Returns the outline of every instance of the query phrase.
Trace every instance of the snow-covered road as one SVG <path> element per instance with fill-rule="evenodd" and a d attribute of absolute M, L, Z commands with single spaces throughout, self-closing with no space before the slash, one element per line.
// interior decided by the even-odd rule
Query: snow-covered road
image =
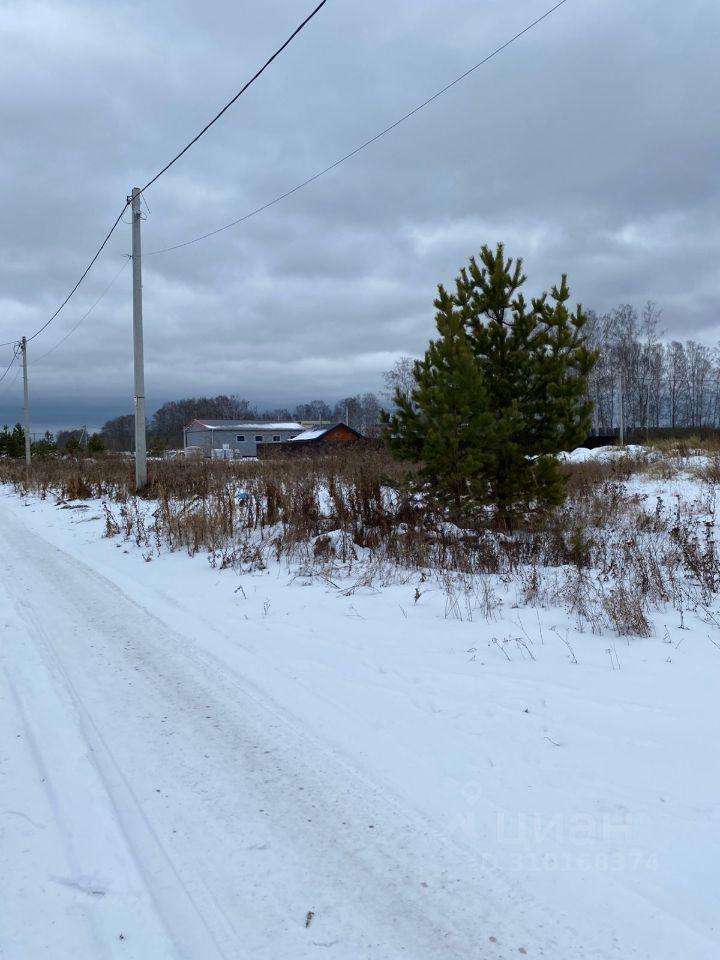
<path fill-rule="evenodd" d="M 202 609 L 171 624 L 90 566 L 24 524 L 21 512 L 0 509 L 0 614 L 2 622 L 0 817 L 3 894 L 0 909 L 0 955 L 8 960 L 130 958 L 136 960 L 242 958 L 289 960 L 319 956 L 330 958 L 505 958 L 523 956 L 576 960 L 583 957 L 640 956 L 606 943 L 599 951 L 505 875 L 451 839 L 319 737 L 232 666 L 194 638 L 202 632 Z"/>

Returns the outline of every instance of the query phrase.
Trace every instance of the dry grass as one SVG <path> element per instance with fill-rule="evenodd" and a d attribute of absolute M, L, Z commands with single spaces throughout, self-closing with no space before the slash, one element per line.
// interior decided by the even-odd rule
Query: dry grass
<path fill-rule="evenodd" d="M 460 529 L 446 522 L 440 511 L 405 488 L 402 469 L 381 450 L 300 460 L 259 462 L 157 461 L 149 464 L 149 483 L 141 498 L 132 495 L 133 463 L 123 459 L 37 461 L 27 474 L 23 464 L 0 461 L 0 481 L 10 483 L 18 493 L 52 497 L 60 504 L 79 499 L 103 500 L 107 536 L 122 536 L 140 547 L 149 560 L 163 549 L 205 552 L 214 567 L 252 571 L 278 559 L 293 565 L 298 575 L 350 582 L 349 591 L 363 584 L 432 579 L 439 581 L 447 598 L 446 615 L 460 619 L 493 618 L 499 602 L 493 584 L 514 585 L 523 604 L 561 605 L 572 613 L 579 628 L 646 636 L 652 631 L 651 610 L 671 604 L 681 612 L 710 604 L 720 589 L 720 569 L 715 530 L 715 486 L 720 479 L 720 452 L 705 460 L 702 500 L 670 507 L 660 501 L 651 504 L 627 491 L 631 475 L 674 476 L 688 460 L 676 448 L 667 452 L 624 457 L 616 461 L 567 464 L 568 497 L 564 505 L 510 534 L 491 529 L 484 514 L 472 528 Z"/>

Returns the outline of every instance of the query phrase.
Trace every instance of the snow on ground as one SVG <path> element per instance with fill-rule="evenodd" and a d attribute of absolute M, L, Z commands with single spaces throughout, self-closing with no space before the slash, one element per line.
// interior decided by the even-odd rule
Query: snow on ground
<path fill-rule="evenodd" d="M 649 640 L 578 634 L 566 612 L 518 607 L 514 588 L 495 585 L 503 602 L 493 620 L 447 618 L 447 598 L 433 581 L 345 591 L 295 576 L 282 566 L 243 575 L 212 569 L 206 558 L 166 553 L 150 562 L 125 541 L 105 539 L 98 502 L 67 509 L 0 494 L 0 613 L 2 625 L 0 796 L 0 955 L 10 960 L 123 958 L 383 958 L 651 958 L 655 960 L 709 960 L 720 956 L 717 897 L 720 868 L 720 766 L 716 741 L 720 630 L 688 614 L 659 613 Z M 689 484 L 641 480 L 637 489 L 651 496 L 687 492 Z"/>
<path fill-rule="evenodd" d="M 559 459 L 571 463 L 582 463 L 594 460 L 599 461 L 611 461 L 624 458 L 642 456 L 652 457 L 658 453 L 651 448 L 640 445 L 628 444 L 622 447 L 614 445 L 591 448 L 580 447 L 568 452 L 559 455 Z"/>

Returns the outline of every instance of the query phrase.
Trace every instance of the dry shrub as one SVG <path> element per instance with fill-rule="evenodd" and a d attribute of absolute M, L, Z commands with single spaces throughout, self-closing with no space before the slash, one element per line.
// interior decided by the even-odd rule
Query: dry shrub
<path fill-rule="evenodd" d="M 698 478 L 710 484 L 717 485 L 720 481 L 720 452 L 713 452 L 708 455 L 703 463 L 694 467 L 693 472 Z"/>
<path fill-rule="evenodd" d="M 499 602 L 490 581 L 515 585 L 524 603 L 563 605 L 583 628 L 646 636 L 650 628 L 649 610 L 671 602 L 679 611 L 710 602 L 720 590 L 720 565 L 715 539 L 715 478 L 709 467 L 702 499 L 669 509 L 659 499 L 652 510 L 640 496 L 629 494 L 626 482 L 632 474 L 657 470 L 658 457 L 628 456 L 609 461 L 565 465 L 569 496 L 560 508 L 530 517 L 525 526 L 510 533 L 492 529 L 486 513 L 479 512 L 473 527 L 460 528 L 450 523 L 430 499 L 412 494 L 404 481 L 404 470 L 381 450 L 344 451 L 320 457 L 265 461 L 150 461 L 148 485 L 139 497 L 133 493 L 134 464 L 123 457 L 79 460 L 52 458 L 36 462 L 27 473 L 23 464 L 0 461 L 0 481 L 12 484 L 18 492 L 57 497 L 58 502 L 95 498 L 103 501 L 106 534 L 133 541 L 147 556 L 165 549 L 207 554 L 212 566 L 240 570 L 261 569 L 271 561 L 289 562 L 302 576 L 351 581 L 350 590 L 373 583 L 405 582 L 410 576 L 439 580 L 447 599 L 446 615 L 471 620 L 476 614 L 491 619 Z M 708 461 L 720 475 L 719 454 Z"/>
<path fill-rule="evenodd" d="M 622 637 L 632 635 L 644 637 L 650 636 L 652 632 L 651 624 L 646 614 L 646 596 L 621 581 L 602 597 L 602 608 L 607 620 Z"/>

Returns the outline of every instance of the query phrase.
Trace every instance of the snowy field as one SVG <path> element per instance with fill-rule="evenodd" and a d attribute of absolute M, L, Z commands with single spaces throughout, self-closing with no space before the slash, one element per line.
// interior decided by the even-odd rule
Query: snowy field
<path fill-rule="evenodd" d="M 447 596 L 433 579 L 379 586 L 301 577 L 280 562 L 245 575 L 211 568 L 206 555 L 163 551 L 153 557 L 120 537 L 108 539 L 100 502 L 75 502 L 67 509 L 0 489 L 0 612 L 2 628 L 0 795 L 0 956 L 8 960 L 126 958 L 130 960 L 257 960 L 443 958 L 502 960 L 512 957 L 713 960 L 720 956 L 720 753 L 717 742 L 720 677 L 720 609 L 656 612 L 647 639 L 577 631 L 577 621 L 563 609 L 524 606 L 513 583 L 496 582 L 490 615 L 449 613 Z M 637 489 L 671 503 L 696 494 L 692 480 L 631 479 Z"/>

